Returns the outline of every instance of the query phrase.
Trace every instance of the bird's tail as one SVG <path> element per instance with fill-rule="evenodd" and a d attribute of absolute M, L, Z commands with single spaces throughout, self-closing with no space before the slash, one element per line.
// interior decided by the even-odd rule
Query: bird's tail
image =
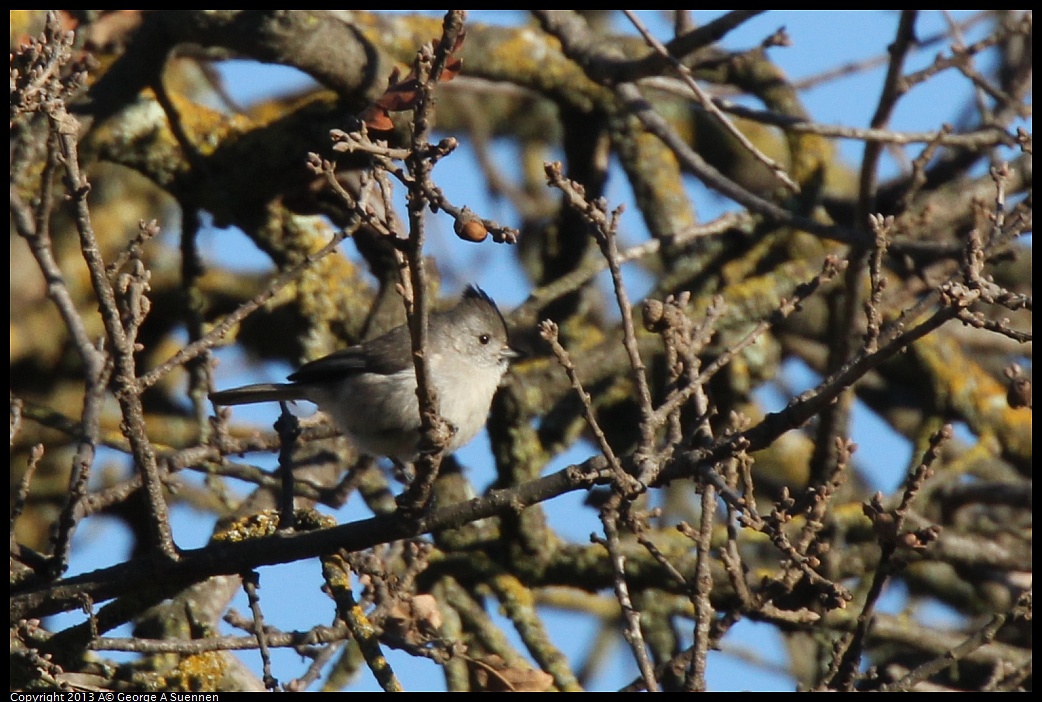
<path fill-rule="evenodd" d="M 265 402 L 286 401 L 305 399 L 298 386 L 291 383 L 259 383 L 211 393 L 209 397 L 212 402 L 217 405 L 227 406 Z"/>

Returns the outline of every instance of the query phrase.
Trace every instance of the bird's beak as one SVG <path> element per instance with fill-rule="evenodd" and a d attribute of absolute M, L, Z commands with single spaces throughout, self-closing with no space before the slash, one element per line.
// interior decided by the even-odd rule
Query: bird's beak
<path fill-rule="evenodd" d="M 528 357 L 528 353 L 509 346 L 503 350 L 502 355 L 503 358 L 511 362 L 524 359 Z"/>

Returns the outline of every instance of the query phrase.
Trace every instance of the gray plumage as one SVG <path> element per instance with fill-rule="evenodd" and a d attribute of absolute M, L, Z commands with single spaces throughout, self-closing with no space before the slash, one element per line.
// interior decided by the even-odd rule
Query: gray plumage
<path fill-rule="evenodd" d="M 288 383 L 262 383 L 216 392 L 209 397 L 217 405 L 236 405 L 263 402 L 309 400 L 331 416 L 340 430 L 364 453 L 407 461 L 414 459 L 417 453 L 420 421 L 409 330 L 403 324 L 381 336 L 305 364 L 288 377 Z M 438 395 L 440 414 L 457 429 L 446 450 L 452 452 L 471 440 L 485 424 L 492 397 L 510 361 L 519 354 L 510 347 L 505 321 L 491 298 L 477 287 L 469 286 L 455 308 L 431 314 L 428 321 L 428 356 L 432 381 Z"/>

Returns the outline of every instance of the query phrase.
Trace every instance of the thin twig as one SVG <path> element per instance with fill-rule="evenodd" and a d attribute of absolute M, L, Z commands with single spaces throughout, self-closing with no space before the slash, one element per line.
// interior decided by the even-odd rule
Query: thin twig
<path fill-rule="evenodd" d="M 297 279 L 316 262 L 336 250 L 340 243 L 351 234 L 358 225 L 355 224 L 336 233 L 329 242 L 315 253 L 306 255 L 302 261 L 273 278 L 263 291 L 241 305 L 233 312 L 226 316 L 205 335 L 182 348 L 167 360 L 138 379 L 137 384 L 140 392 L 150 388 L 162 379 L 166 374 L 205 353 L 228 334 L 235 326 Z"/>
<path fill-rule="evenodd" d="M 755 159 L 763 164 L 772 174 L 779 181 L 792 193 L 799 194 L 800 188 L 787 174 L 784 167 L 759 150 L 744 133 L 722 114 L 707 94 L 703 91 L 694 78 L 690 69 L 673 56 L 651 33 L 632 10 L 623 10 L 625 15 L 641 34 L 650 47 L 670 63 L 673 68 L 679 73 L 698 101 L 709 114 L 713 116 L 723 129 L 734 137 Z"/>
<path fill-rule="evenodd" d="M 711 484 L 706 483 L 701 486 L 701 516 L 696 547 L 697 554 L 695 575 L 691 597 L 694 607 L 693 642 L 690 662 L 685 677 L 685 687 L 689 692 L 705 691 L 711 628 L 714 617 L 714 609 L 709 598 L 713 590 L 713 582 L 711 566 L 713 549 L 712 544 L 714 517 L 716 513 L 716 491 Z"/>
<path fill-rule="evenodd" d="M 433 91 L 450 56 L 462 34 L 466 11 L 448 11 L 443 22 L 443 33 L 437 47 L 426 45 L 418 53 L 414 66 L 419 88 L 419 95 L 415 107 L 410 155 L 405 160 L 411 183 L 408 203 L 409 236 L 405 252 L 408 266 L 402 273 L 403 293 L 411 290 L 411 296 L 405 295 L 406 316 L 411 338 L 421 425 L 421 445 L 425 447 L 415 464 L 415 477 L 407 490 L 400 495 L 398 503 L 404 512 L 412 513 L 422 508 L 427 502 L 438 474 L 444 447 L 451 438 L 452 429 L 440 414 L 437 394 L 430 372 L 429 319 L 428 285 L 423 249 L 426 231 L 425 212 L 429 205 L 425 188 L 419 183 L 429 183 L 433 164 L 429 157 L 432 108 L 434 103 Z"/>
<path fill-rule="evenodd" d="M 917 683 L 928 680 L 934 675 L 948 667 L 954 662 L 961 660 L 993 641 L 1004 624 L 1012 617 L 1020 619 L 1030 616 L 1031 608 L 1031 595 L 1024 595 L 1018 601 L 1010 613 L 995 614 L 988 622 L 970 635 L 961 643 L 932 660 L 925 663 L 910 671 L 900 679 L 880 687 L 878 692 L 905 691 L 912 691 Z"/>
<path fill-rule="evenodd" d="M 625 471 L 610 445 L 596 418 L 590 396 L 583 387 L 575 367 L 567 351 L 560 343 L 557 324 L 549 320 L 545 320 L 539 324 L 540 335 L 549 343 L 553 352 L 568 376 L 572 386 L 580 400 L 587 423 L 597 442 L 602 454 L 608 462 L 616 478 L 618 489 L 627 492 L 637 489 L 634 478 Z"/>
<path fill-rule="evenodd" d="M 602 511 L 601 520 L 604 527 L 605 539 L 596 541 L 606 548 L 613 571 L 613 581 L 616 597 L 619 602 L 625 623 L 624 636 L 632 651 L 648 692 L 657 692 L 660 688 L 644 642 L 640 620 L 640 613 L 633 605 L 625 575 L 625 559 L 620 549 L 617 516 L 615 507 L 605 507 Z M 617 494 L 613 502 L 621 499 Z"/>
<path fill-rule="evenodd" d="M 910 472 L 906 479 L 901 501 L 893 510 L 883 510 L 878 494 L 864 509 L 880 538 L 881 554 L 857 621 L 856 629 L 837 644 L 837 653 L 831 673 L 822 684 L 829 689 L 850 690 L 854 684 L 876 605 L 886 583 L 901 566 L 894 558 L 895 553 L 900 545 L 919 550 L 935 538 L 940 531 L 935 527 L 930 527 L 911 534 L 903 534 L 903 528 L 911 504 L 921 489 L 923 484 L 933 473 L 932 465 L 939 458 L 941 446 L 952 438 L 953 432 L 951 425 L 945 425 L 931 437 L 929 447 L 919 465 Z"/>
<path fill-rule="evenodd" d="M 274 690 L 278 688 L 279 682 L 271 673 L 271 659 L 268 646 L 263 614 L 257 592 L 259 585 L 259 576 L 256 571 L 252 570 L 242 574 L 243 588 L 247 596 L 250 609 L 253 615 L 252 627 L 257 643 L 262 662 L 263 680 L 267 689 Z"/>
<path fill-rule="evenodd" d="M 632 309 L 622 275 L 617 242 L 617 229 L 621 208 L 617 208 L 609 216 L 603 203 L 592 203 L 587 200 L 582 186 L 563 177 L 560 163 L 546 163 L 545 169 L 550 185 L 560 189 L 566 196 L 570 205 L 583 215 L 589 223 L 610 271 L 617 304 L 621 314 L 623 331 L 623 344 L 630 361 L 631 376 L 637 391 L 637 399 L 641 412 L 641 441 L 637 453 L 650 457 L 655 439 L 654 428 L 651 423 L 654 411 L 644 363 L 640 356 L 632 314 Z"/>

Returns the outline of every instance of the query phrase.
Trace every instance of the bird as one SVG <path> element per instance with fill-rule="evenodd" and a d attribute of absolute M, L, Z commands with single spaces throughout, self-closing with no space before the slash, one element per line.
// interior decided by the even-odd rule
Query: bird
<path fill-rule="evenodd" d="M 308 362 L 287 377 L 287 382 L 254 384 L 210 393 L 210 399 L 217 406 L 231 406 L 264 402 L 308 400 L 331 417 L 339 430 L 348 437 L 362 453 L 406 463 L 415 460 L 420 451 L 420 414 L 410 332 L 403 324 L 375 338 Z M 493 396 L 511 362 L 523 355 L 510 345 L 507 323 L 492 298 L 477 286 L 468 286 L 457 304 L 450 309 L 431 313 L 428 320 L 427 357 L 431 381 L 437 394 L 439 413 L 455 430 L 444 449 L 448 454 L 469 442 L 485 424 Z"/>

